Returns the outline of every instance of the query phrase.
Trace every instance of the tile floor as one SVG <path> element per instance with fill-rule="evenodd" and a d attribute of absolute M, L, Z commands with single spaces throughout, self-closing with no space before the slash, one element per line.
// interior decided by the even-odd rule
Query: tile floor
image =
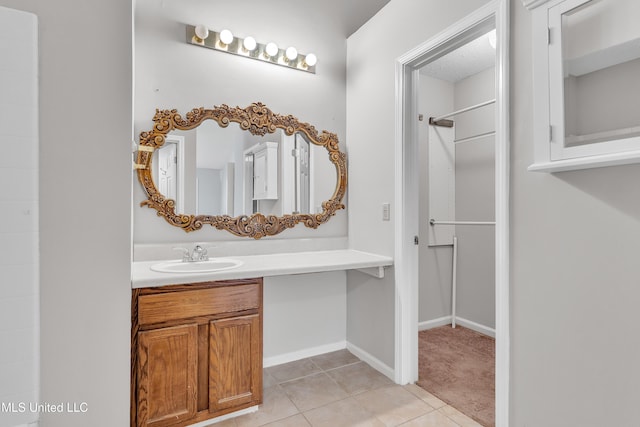
<path fill-rule="evenodd" d="M 403 426 L 408 427 L 481 427 L 479 424 L 416 385 L 399 386 L 345 350 L 334 352 L 264 369 L 264 399 L 259 411 L 215 424 L 214 427 L 306 427 L 310 426 L 351 427 Z"/>

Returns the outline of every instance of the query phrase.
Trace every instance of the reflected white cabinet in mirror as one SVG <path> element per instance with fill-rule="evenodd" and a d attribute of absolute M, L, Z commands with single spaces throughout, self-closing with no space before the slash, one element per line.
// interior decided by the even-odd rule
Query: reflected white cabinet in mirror
<path fill-rule="evenodd" d="M 278 200 L 278 173 L 279 169 L 278 154 L 278 143 L 274 142 L 265 142 L 256 145 L 245 152 L 245 156 L 252 156 L 253 166 L 252 170 L 246 177 L 247 181 L 253 180 L 253 200 Z"/>
<path fill-rule="evenodd" d="M 535 163 L 528 168 L 532 171 L 554 172 L 633 163 L 640 163 L 640 24 L 640 2 L 636 0 L 552 0 L 544 2 L 536 2 L 533 11 L 533 74 Z"/>
<path fill-rule="evenodd" d="M 316 228 L 344 207 L 342 200 L 345 194 L 347 182 L 346 155 L 339 149 L 337 135 L 326 131 L 318 132 L 312 125 L 298 121 L 294 116 L 276 114 L 259 102 L 244 108 L 221 105 L 211 109 L 197 108 L 188 112 L 184 118 L 175 110 L 157 110 L 153 120 L 155 124 L 151 131 L 141 133 L 136 165 L 138 177 L 148 197 L 142 204 L 154 209 L 169 223 L 186 231 L 199 230 L 205 223 L 228 231 L 235 235 L 257 238 L 274 235 L 301 222 L 311 228 Z"/>

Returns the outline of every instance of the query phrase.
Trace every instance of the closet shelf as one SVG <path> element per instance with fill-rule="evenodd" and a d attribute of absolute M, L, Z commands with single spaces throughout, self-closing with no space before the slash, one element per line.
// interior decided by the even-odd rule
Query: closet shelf
<path fill-rule="evenodd" d="M 496 102 L 496 99 L 492 99 L 481 103 L 464 108 L 450 113 L 433 118 L 430 118 L 430 124 L 436 124 L 433 122 L 437 122 L 444 119 L 463 113 L 470 111 L 492 104 Z"/>
<path fill-rule="evenodd" d="M 434 219 L 430 219 L 428 223 L 432 226 L 439 225 L 495 225 L 495 221 L 438 221 Z"/>

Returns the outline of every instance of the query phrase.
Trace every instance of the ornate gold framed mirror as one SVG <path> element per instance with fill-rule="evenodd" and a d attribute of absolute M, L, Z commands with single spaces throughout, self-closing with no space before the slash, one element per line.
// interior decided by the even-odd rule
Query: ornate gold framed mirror
<path fill-rule="evenodd" d="M 275 235 L 300 223 L 314 229 L 326 222 L 339 210 L 345 207 L 342 202 L 347 186 L 346 154 L 340 151 L 337 135 L 323 130 L 320 134 L 310 123 L 300 122 L 295 116 L 274 113 L 262 103 L 254 103 L 245 108 L 222 105 L 210 109 L 194 108 L 183 117 L 175 110 L 156 110 L 151 131 L 141 133 L 135 166 L 139 180 L 148 198 L 140 204 L 153 209 L 170 224 L 188 232 L 200 229 L 206 224 L 242 237 L 260 238 Z M 322 194 L 334 192 L 327 200 L 322 201 Z M 176 212 L 177 208 L 196 213 Z"/>

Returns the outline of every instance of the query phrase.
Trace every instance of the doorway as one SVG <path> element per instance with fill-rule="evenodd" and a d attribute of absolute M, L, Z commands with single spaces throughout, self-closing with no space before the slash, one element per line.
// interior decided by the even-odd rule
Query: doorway
<path fill-rule="evenodd" d="M 495 73 L 496 42 L 494 28 L 420 68 L 417 76 L 419 169 L 419 247 L 418 262 L 419 330 L 418 385 L 484 426 L 494 426 L 495 338 Z"/>
<path fill-rule="evenodd" d="M 441 33 L 400 57 L 396 64 L 396 203 L 400 220 L 396 225 L 395 260 L 395 276 L 397 294 L 396 303 L 396 381 L 400 383 L 414 382 L 418 379 L 419 255 L 416 236 L 419 236 L 420 222 L 426 219 L 419 216 L 419 116 L 418 101 L 420 69 L 495 28 L 496 32 L 495 75 L 495 169 L 494 181 L 495 199 L 495 238 L 495 314 L 494 318 L 496 342 L 495 383 L 496 402 L 495 407 L 495 426 L 508 426 L 509 355 L 508 290 L 509 265 L 508 260 L 508 142 L 509 138 L 508 95 L 508 26 L 509 2 L 505 0 L 494 0 Z"/>
<path fill-rule="evenodd" d="M 153 155 L 154 157 L 152 162 L 153 168 L 152 172 L 154 181 L 158 183 L 160 192 L 175 201 L 176 212 L 180 213 L 185 212 L 185 170 L 184 166 L 185 158 L 185 137 L 176 135 L 168 135 L 165 140 L 165 144 L 160 149 L 155 151 Z"/>

